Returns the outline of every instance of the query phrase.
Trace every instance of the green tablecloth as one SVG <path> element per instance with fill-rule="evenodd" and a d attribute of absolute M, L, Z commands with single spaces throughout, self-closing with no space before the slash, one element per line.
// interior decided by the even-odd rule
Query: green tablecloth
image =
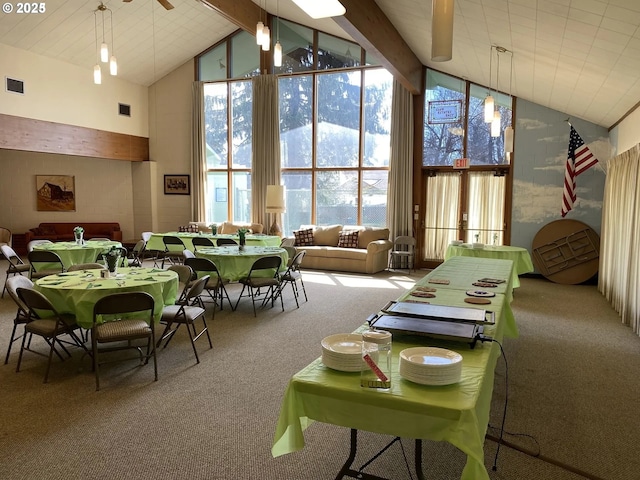
<path fill-rule="evenodd" d="M 513 287 L 517 289 L 520 285 L 518 275 L 533 272 L 534 268 L 530 255 L 527 249 L 521 247 L 507 246 L 486 246 L 482 248 L 472 248 L 469 244 L 457 245 L 449 245 L 445 254 L 445 261 L 456 256 L 461 256 L 487 258 L 510 260 L 513 261 L 514 276 L 513 281 Z"/>
<path fill-rule="evenodd" d="M 164 305 L 173 305 L 177 297 L 178 287 L 178 275 L 173 271 L 149 268 L 119 268 L 117 278 L 100 278 L 100 270 L 83 270 L 47 276 L 37 281 L 34 288 L 44 294 L 60 313 L 71 313 L 76 315 L 77 323 L 84 328 L 92 328 L 93 308 L 96 301 L 105 296 L 120 292 L 143 291 L 152 295 L 155 301 L 154 318 L 159 322 Z"/>
<path fill-rule="evenodd" d="M 400 350 L 417 345 L 407 342 L 410 337 L 399 337 L 393 339 L 392 386 L 388 392 L 374 391 L 360 388 L 359 373 L 345 373 L 329 369 L 318 359 L 296 374 L 289 383 L 283 400 L 272 449 L 273 457 L 299 450 L 304 447 L 304 431 L 314 420 L 336 425 L 407 438 L 417 438 L 449 442 L 468 455 L 462 475 L 463 480 L 489 479 L 484 463 L 483 443 L 488 423 L 496 362 L 500 353 L 499 345 L 493 343 L 479 344 L 473 350 L 464 345 L 425 339 L 423 345 L 437 345 L 457 351 L 463 356 L 462 378 L 459 383 L 447 386 L 424 386 L 402 379 L 398 374 Z M 508 299 L 512 291 L 508 288 L 503 294 L 497 294 L 492 300 L 492 307 L 496 312 L 496 325 L 486 328 L 485 333 L 501 341 L 507 324 L 513 319 Z M 463 301 L 466 296 L 464 289 L 432 287 L 437 289 L 435 298 L 423 299 L 435 304 L 472 307 Z M 493 276 L 497 271 L 510 272 L 510 262 L 504 263 L 497 270 L 490 268 L 493 261 L 487 259 L 486 268 L 475 271 L 483 276 Z M 435 278 L 445 278 L 449 266 L 445 263 L 429 275 Z M 477 260 L 462 258 L 459 267 Z"/>
<path fill-rule="evenodd" d="M 105 253 L 113 246 L 121 247 L 121 243 L 117 241 L 85 241 L 83 245 L 79 245 L 74 242 L 60 242 L 39 244 L 34 246 L 34 250 L 41 250 L 52 251 L 60 257 L 66 270 L 72 265 L 87 263 L 95 263 L 97 258 L 100 253 Z M 44 265 L 35 269 L 47 269 Z"/>
<path fill-rule="evenodd" d="M 214 262 L 217 267 L 220 274 L 221 278 L 232 281 L 236 281 L 248 274 L 254 262 L 259 258 L 266 256 L 276 255 L 281 257 L 282 261 L 282 269 L 286 269 L 288 258 L 288 254 L 285 249 L 278 247 L 270 247 L 246 246 L 244 251 L 240 251 L 238 246 L 226 246 L 222 247 L 210 247 L 198 249 L 195 253 L 196 257 L 206 258 Z"/>
<path fill-rule="evenodd" d="M 194 247 L 192 241 L 193 237 L 205 237 L 211 239 L 216 244 L 215 240 L 221 238 L 230 238 L 238 242 L 239 238 L 238 235 L 219 234 L 217 235 L 180 232 L 169 232 L 164 234 L 152 234 L 146 246 L 146 250 L 156 250 L 165 251 L 165 246 L 161 237 L 167 235 L 172 236 L 176 236 L 182 240 L 188 250 L 194 251 Z M 250 246 L 279 246 L 282 239 L 278 236 L 258 235 L 248 234 L 246 237 L 246 244 Z"/>

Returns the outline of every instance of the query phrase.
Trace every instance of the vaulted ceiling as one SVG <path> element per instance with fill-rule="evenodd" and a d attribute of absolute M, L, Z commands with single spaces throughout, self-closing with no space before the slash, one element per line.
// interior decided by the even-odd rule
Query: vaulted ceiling
<path fill-rule="evenodd" d="M 199 0 L 169 0 L 176 8 L 166 11 L 157 0 L 103 0 L 113 13 L 114 39 L 120 77 L 137 84 L 149 85 L 243 25 L 248 29 L 262 8 L 275 15 L 360 43 L 366 48 L 377 50 L 383 64 L 411 85 L 416 65 L 422 64 L 496 89 L 496 61 L 490 74 L 490 46 L 497 45 L 513 52 L 513 75 L 509 83 L 509 61 L 502 62 L 498 88 L 514 95 L 605 127 L 611 127 L 640 102 L 640 0 L 455 0 L 453 60 L 439 63 L 430 61 L 431 39 L 431 1 L 422 0 L 345 0 L 347 15 L 334 19 L 312 20 L 290 0 L 204 0 L 215 8 L 205 8 Z M 18 2 L 7 2 L 15 11 L 0 16 L 0 43 L 86 68 L 88 82 L 96 59 L 94 12 L 99 4 L 99 0 L 45 0 L 45 13 L 17 13 Z M 2 74 L 11 76 L 11 65 L 1 65 Z M 407 49 L 396 48 L 404 43 Z"/>

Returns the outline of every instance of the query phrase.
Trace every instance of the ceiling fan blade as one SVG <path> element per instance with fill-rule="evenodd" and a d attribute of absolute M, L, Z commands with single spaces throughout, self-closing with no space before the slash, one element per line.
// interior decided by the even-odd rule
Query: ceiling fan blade
<path fill-rule="evenodd" d="M 123 0 L 123 2 L 128 3 L 132 1 L 133 0 Z"/>
<path fill-rule="evenodd" d="M 158 0 L 158 1 L 166 10 L 170 10 L 174 8 L 174 6 L 167 0 Z"/>

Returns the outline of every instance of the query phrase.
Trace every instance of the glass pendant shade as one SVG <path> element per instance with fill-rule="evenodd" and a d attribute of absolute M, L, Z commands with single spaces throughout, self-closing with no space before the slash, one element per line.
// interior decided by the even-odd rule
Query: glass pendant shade
<path fill-rule="evenodd" d="M 256 26 L 256 44 L 260 46 L 262 45 L 262 40 L 264 25 L 262 21 L 259 21 Z"/>
<path fill-rule="evenodd" d="M 509 126 L 505 128 L 504 135 L 504 145 L 505 153 L 508 153 L 513 152 L 514 144 L 514 132 L 513 127 Z"/>
<path fill-rule="evenodd" d="M 109 61 L 108 47 L 106 43 L 102 42 L 100 49 L 100 58 L 103 63 L 105 63 Z"/>
<path fill-rule="evenodd" d="M 117 71 L 118 69 L 116 57 L 113 54 L 110 58 L 110 63 L 109 61 L 110 69 L 110 73 L 112 76 L 116 76 L 117 75 Z"/>
<path fill-rule="evenodd" d="M 501 116 L 500 112 L 496 110 L 494 113 L 494 115 L 493 119 L 491 123 L 491 136 L 494 137 L 499 137 L 500 135 L 501 120 Z"/>
<path fill-rule="evenodd" d="M 489 123 L 493 121 L 494 117 L 494 100 L 492 96 L 491 95 L 487 95 L 485 99 L 484 106 L 484 119 L 485 123 Z"/>
<path fill-rule="evenodd" d="M 94 67 L 93 73 L 94 79 L 94 84 L 101 84 L 101 69 L 100 65 L 96 64 Z"/>
<path fill-rule="evenodd" d="M 435 62 L 442 62 L 452 60 L 453 29 L 454 13 L 454 0 L 432 0 L 432 39 L 431 60 Z"/>
<path fill-rule="evenodd" d="M 268 26 L 263 27 L 262 40 L 262 50 L 265 51 L 269 51 L 270 49 L 271 38 L 270 37 L 270 30 Z"/>
<path fill-rule="evenodd" d="M 282 65 L 282 47 L 279 41 L 277 41 L 274 47 L 274 66 L 279 67 L 283 66 Z"/>

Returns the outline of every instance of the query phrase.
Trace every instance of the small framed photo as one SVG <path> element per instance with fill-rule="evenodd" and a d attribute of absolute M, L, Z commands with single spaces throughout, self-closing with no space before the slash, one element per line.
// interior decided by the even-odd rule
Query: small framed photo
<path fill-rule="evenodd" d="M 190 195 L 190 175 L 164 175 L 164 194 Z"/>

